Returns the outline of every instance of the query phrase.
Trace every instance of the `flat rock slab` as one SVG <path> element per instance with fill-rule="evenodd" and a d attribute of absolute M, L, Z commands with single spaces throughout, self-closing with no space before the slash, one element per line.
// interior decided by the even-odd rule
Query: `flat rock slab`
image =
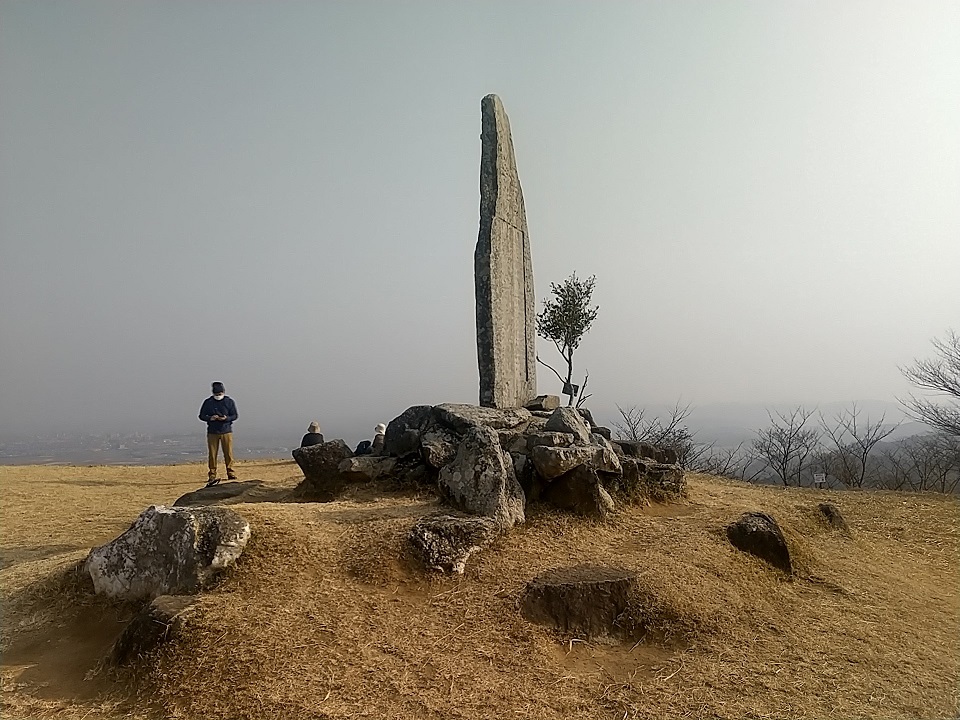
<path fill-rule="evenodd" d="M 251 480 L 241 482 L 227 482 L 208 487 L 204 487 L 183 495 L 174 502 L 174 507 L 181 507 L 223 504 L 233 504 L 243 502 L 257 502 L 265 493 L 255 492 L 263 487 L 263 480 Z"/>
<path fill-rule="evenodd" d="M 225 507 L 175 507 L 151 506 L 142 513 L 126 532 L 110 543 L 91 550 L 84 565 L 93 582 L 95 592 L 116 598 L 132 600 L 168 595 L 194 594 L 215 584 L 224 570 L 233 565 L 242 553 L 251 534 L 249 523 L 237 513 Z"/>
<path fill-rule="evenodd" d="M 770 515 L 760 512 L 747 512 L 726 528 L 727 537 L 735 547 L 759 558 L 788 574 L 792 574 L 792 564 L 788 546 L 780 527 Z"/>
<path fill-rule="evenodd" d="M 575 566 L 550 570 L 530 581 L 523 592 L 520 605 L 522 614 L 527 620 L 569 633 L 590 637 L 615 636 L 628 632 L 627 623 L 620 624 L 628 608 L 637 584 L 636 572 L 592 564 L 583 564 Z"/>
<path fill-rule="evenodd" d="M 140 612 L 132 618 L 112 647 L 109 656 L 110 663 L 119 666 L 127 666 L 138 660 L 156 648 L 173 635 L 179 627 L 183 619 L 197 602 L 197 597 L 189 595 L 164 595 L 156 598 L 142 608 Z"/>
<path fill-rule="evenodd" d="M 493 519 L 484 517 L 466 517 L 447 515 L 436 515 L 423 518 L 412 527 L 408 538 L 415 555 L 430 569 L 453 574 L 463 574 L 466 563 L 470 556 L 490 544 L 499 535 L 499 526 Z"/>

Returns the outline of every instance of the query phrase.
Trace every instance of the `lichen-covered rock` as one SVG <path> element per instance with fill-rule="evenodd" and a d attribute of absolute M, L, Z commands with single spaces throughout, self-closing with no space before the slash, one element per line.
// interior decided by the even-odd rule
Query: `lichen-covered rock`
<path fill-rule="evenodd" d="M 293 492 L 301 499 L 326 502 L 336 498 L 350 480 L 339 472 L 340 463 L 354 454 L 341 438 L 313 446 L 294 449 L 292 454 L 304 474 L 304 479 Z"/>
<path fill-rule="evenodd" d="M 433 468 L 440 469 L 453 460 L 456 456 L 457 444 L 457 437 L 450 432 L 439 428 L 424 431 L 420 441 L 421 454 L 424 461 Z"/>
<path fill-rule="evenodd" d="M 583 418 L 577 410 L 571 407 L 560 407 L 553 411 L 545 426 L 546 431 L 570 433 L 574 435 L 575 441 L 579 444 L 589 444 L 590 440 L 590 431 Z"/>
<path fill-rule="evenodd" d="M 212 586 L 226 569 L 234 564 L 243 552 L 251 533 L 249 523 L 237 513 L 222 507 L 177 507 L 151 506 L 142 513 L 127 531 L 111 542 L 90 551 L 85 563 L 85 571 L 90 575 L 96 592 L 117 598 L 128 599 L 152 598 L 161 595 L 193 594 Z"/>
<path fill-rule="evenodd" d="M 531 452 L 530 456 L 536 470 L 543 478 L 549 480 L 557 477 L 581 465 L 590 464 L 594 469 L 604 472 L 619 474 L 621 470 L 620 463 L 615 453 L 610 449 L 594 445 L 584 445 L 572 447 L 553 447 L 540 445 L 535 446 Z"/>
<path fill-rule="evenodd" d="M 507 452 L 512 454 L 517 453 L 525 454 L 528 452 L 527 447 L 527 435 L 521 430 L 498 430 L 499 440 L 502 448 Z"/>
<path fill-rule="evenodd" d="M 434 411 L 437 421 L 449 429 L 457 433 L 464 433 L 474 426 L 483 426 L 496 430 L 508 430 L 523 427 L 531 420 L 531 412 L 521 407 L 501 409 L 463 404 L 455 404 L 449 403 L 435 406 Z"/>
<path fill-rule="evenodd" d="M 455 506 L 471 514 L 491 517 L 504 529 L 524 521 L 524 495 L 515 475 L 512 458 L 502 450 L 496 430 L 481 426 L 474 426 L 469 429 L 462 438 L 454 460 L 441 469 L 439 479 L 440 488 Z"/>
<path fill-rule="evenodd" d="M 435 515 L 422 518 L 411 528 L 408 538 L 415 555 L 422 561 L 427 568 L 447 573 L 463 574 L 466 563 L 470 556 L 492 542 L 498 534 L 500 529 L 496 521 L 487 517 L 465 517 L 446 515 Z"/>
<path fill-rule="evenodd" d="M 587 465 L 581 465 L 555 479 L 542 490 L 541 495 L 543 500 L 559 508 L 572 511 L 583 516 L 603 518 L 615 511 L 616 505 L 612 498 L 600 481 L 595 469 Z"/>
<path fill-rule="evenodd" d="M 526 434 L 528 451 L 532 451 L 534 447 L 540 446 L 555 447 L 572 447 L 574 443 L 574 437 L 572 434 L 563 432 L 534 432 Z"/>
<path fill-rule="evenodd" d="M 726 528 L 727 537 L 734 546 L 763 560 L 788 574 L 792 573 L 792 563 L 788 546 L 780 527 L 770 515 L 760 512 L 747 512 Z"/>

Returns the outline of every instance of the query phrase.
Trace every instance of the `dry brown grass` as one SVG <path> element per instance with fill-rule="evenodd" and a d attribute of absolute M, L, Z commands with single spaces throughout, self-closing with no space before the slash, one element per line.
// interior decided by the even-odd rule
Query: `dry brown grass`
<path fill-rule="evenodd" d="M 531 511 L 528 523 L 472 559 L 463 579 L 441 579 L 422 573 L 406 557 L 402 538 L 417 517 L 436 508 L 433 497 L 394 493 L 378 499 L 362 488 L 340 502 L 321 504 L 263 504 L 234 506 L 251 521 L 254 536 L 236 571 L 216 590 L 206 595 L 182 634 L 120 685 L 139 689 L 139 700 L 131 706 L 103 672 L 93 698 L 78 698 L 76 686 L 38 692 L 4 661 L 4 699 L 10 716 L 133 717 L 149 713 L 181 718 L 485 718 L 951 718 L 960 710 L 960 503 L 940 496 L 783 490 L 692 475 L 687 504 L 628 509 L 609 523 L 592 523 L 549 511 Z M 147 503 L 169 502 L 201 482 L 204 468 L 194 465 L 171 468 L 0 468 L 5 497 L 0 513 L 0 549 L 10 566 L 0 572 L 5 608 L 3 647 L 16 650 L 45 624 L 60 622 L 63 634 L 93 613 L 122 619 L 125 609 L 97 601 L 69 569 L 83 551 L 39 560 L 53 548 L 90 546 L 116 536 Z M 635 612 L 650 630 L 637 645 L 586 642 L 532 626 L 521 618 L 516 604 L 524 583 L 543 570 L 589 560 L 638 570 L 643 592 Z M 800 568 L 792 580 L 728 546 L 722 531 L 726 523 L 745 510 L 767 510 L 783 525 Z M 250 463 L 243 475 L 290 487 L 297 479 L 296 466 Z M 816 503 L 828 499 L 840 507 L 854 533 L 851 539 L 828 529 L 815 516 Z"/>

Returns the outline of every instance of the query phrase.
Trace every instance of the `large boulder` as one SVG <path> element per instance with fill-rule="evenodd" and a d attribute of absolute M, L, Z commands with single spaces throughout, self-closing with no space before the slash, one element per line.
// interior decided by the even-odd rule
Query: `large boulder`
<path fill-rule="evenodd" d="M 408 538 L 415 555 L 430 569 L 453 574 L 463 574 L 468 557 L 491 543 L 499 533 L 499 525 L 490 517 L 466 517 L 447 515 L 435 515 L 422 518 L 411 528 Z"/>
<path fill-rule="evenodd" d="M 194 594 L 215 584 L 224 571 L 235 563 L 242 553 L 251 534 L 249 523 L 237 513 L 222 507 L 198 507 L 194 508 L 151 506 L 142 513 L 126 532 L 108 544 L 92 549 L 85 562 L 85 571 L 90 575 L 96 592 L 120 599 L 152 598 L 161 595 Z"/>
<path fill-rule="evenodd" d="M 747 512 L 726 528 L 727 537 L 735 547 L 759 558 L 788 574 L 792 573 L 792 564 L 789 549 L 780 527 L 770 515 L 760 512 Z"/>
<path fill-rule="evenodd" d="M 411 406 L 387 425 L 384 441 L 384 454 L 399 457 L 404 457 L 419 451 L 421 434 L 434 424 L 434 407 L 427 405 Z"/>
<path fill-rule="evenodd" d="M 352 452 L 342 439 L 337 439 L 325 443 L 293 450 L 293 456 L 304 474 L 304 479 L 295 490 L 295 495 L 303 500 L 328 501 L 335 499 L 350 479 L 342 475 L 338 469 L 342 461 L 353 456 Z"/>
<path fill-rule="evenodd" d="M 522 595 L 520 606 L 522 615 L 530 621 L 569 633 L 590 638 L 608 636 L 629 635 L 633 629 L 631 623 L 625 620 L 637 586 L 637 574 L 630 571 L 597 565 L 583 564 L 572 567 L 554 569 L 543 573 L 528 583 Z"/>
<path fill-rule="evenodd" d="M 483 426 L 497 430 L 509 430 L 524 426 L 531 420 L 531 412 L 522 408 L 499 409 L 491 407 L 483 407 L 464 404 L 442 404 L 434 407 L 435 418 L 444 426 L 457 433 L 464 433 L 476 426 Z"/>
<path fill-rule="evenodd" d="M 119 666 L 128 666 L 143 657 L 176 634 L 185 618 L 196 605 L 197 597 L 189 595 L 161 595 L 147 604 L 134 616 L 114 643 L 109 654 L 109 659 L 112 664 Z"/>
<path fill-rule="evenodd" d="M 575 409 L 571 407 L 560 407 L 553 411 L 545 426 L 546 431 L 569 433 L 573 434 L 576 442 L 580 444 L 590 444 L 590 431 L 581 414 Z"/>
<path fill-rule="evenodd" d="M 493 518 L 502 529 L 524 521 L 524 495 L 516 477 L 511 457 L 501 448 L 496 430 L 481 426 L 473 426 L 462 437 L 455 459 L 441 469 L 439 477 L 439 487 L 455 506 L 469 513 Z"/>
<path fill-rule="evenodd" d="M 533 448 L 530 456 L 536 470 L 545 479 L 549 480 L 557 477 L 581 465 L 590 464 L 595 470 L 615 474 L 621 473 L 621 464 L 612 449 L 593 445 L 569 447 L 553 447 L 541 445 Z"/>
<path fill-rule="evenodd" d="M 590 517 L 603 518 L 615 511 L 616 506 L 611 496 L 603 486 L 595 469 L 588 465 L 580 465 L 549 483 L 540 493 L 543 500 L 557 507 Z"/>

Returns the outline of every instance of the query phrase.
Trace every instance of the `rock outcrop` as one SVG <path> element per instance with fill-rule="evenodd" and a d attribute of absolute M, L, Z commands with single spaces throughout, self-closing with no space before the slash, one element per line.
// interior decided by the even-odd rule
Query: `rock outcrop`
<path fill-rule="evenodd" d="M 117 598 L 134 600 L 167 595 L 194 594 L 215 584 L 223 572 L 235 563 L 242 553 L 251 534 L 249 523 L 236 512 L 222 507 L 177 507 L 151 506 L 140 515 L 130 528 L 112 542 L 90 551 L 85 563 L 85 571 L 90 575 L 96 592 Z"/>
<path fill-rule="evenodd" d="M 141 658 L 172 637 L 177 631 L 185 618 L 197 602 L 197 597 L 189 595 L 163 595 L 155 598 L 147 604 L 134 616 L 114 643 L 108 656 L 111 663 L 117 666 L 127 666 Z"/>

